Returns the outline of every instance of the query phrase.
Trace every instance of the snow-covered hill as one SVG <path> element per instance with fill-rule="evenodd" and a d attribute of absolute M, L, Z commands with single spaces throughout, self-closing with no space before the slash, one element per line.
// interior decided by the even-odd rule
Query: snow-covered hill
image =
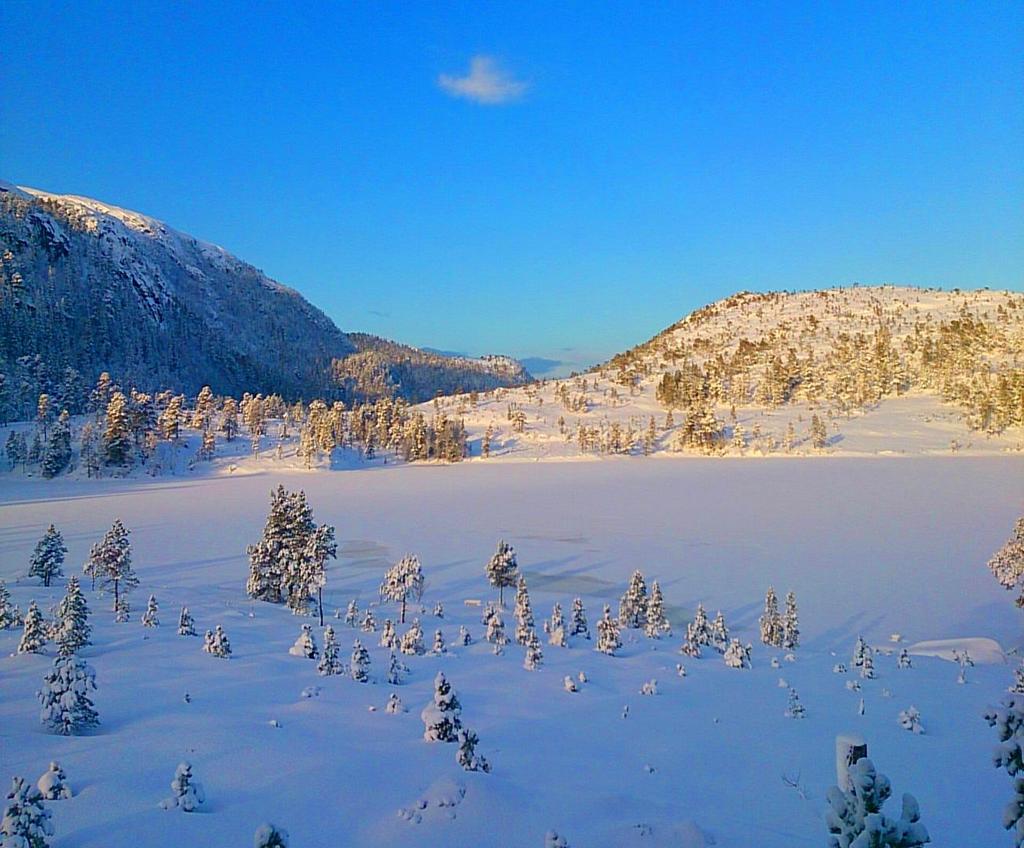
<path fill-rule="evenodd" d="M 739 294 L 696 311 L 643 344 L 580 376 L 499 391 L 475 403 L 466 396 L 445 399 L 441 408 L 465 418 L 471 443 L 479 449 L 489 440 L 491 458 L 564 458 L 585 456 L 697 453 L 756 456 L 771 454 L 999 452 L 1024 448 L 1024 294 L 989 291 L 945 291 L 888 286 L 858 287 L 801 293 Z M 821 424 L 816 438 L 811 429 L 816 417 Z"/>
<path fill-rule="evenodd" d="M 329 318 L 299 295 L 223 249 L 180 232 L 151 217 L 88 198 L 59 195 L 0 182 L 0 373 L 6 375 L 11 413 L 30 414 L 39 393 L 47 392 L 72 406 L 103 370 L 123 383 L 149 391 L 167 389 L 193 394 L 204 384 L 224 394 L 278 393 L 290 398 L 367 396 L 367 386 L 378 383 L 389 393 L 420 401 L 441 392 L 480 390 L 524 383 L 530 376 L 519 366 L 419 353 L 395 358 L 376 350 L 369 379 L 365 362 L 347 360 L 364 352 L 368 345 L 339 330 Z"/>

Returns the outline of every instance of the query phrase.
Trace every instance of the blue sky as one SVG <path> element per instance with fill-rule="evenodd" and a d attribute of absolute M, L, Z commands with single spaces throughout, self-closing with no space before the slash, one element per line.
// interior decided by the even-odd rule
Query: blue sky
<path fill-rule="evenodd" d="M 378 3 L 49 3 L 7 0 L 0 56 L 0 178 L 57 192 L 83 194 L 148 213 L 222 246 L 304 293 L 343 327 L 446 350 L 530 355 L 587 364 L 645 339 L 699 305 L 742 289 L 812 288 L 856 282 L 1024 289 L 1024 64 L 1024 6 L 1019 3 Z"/>

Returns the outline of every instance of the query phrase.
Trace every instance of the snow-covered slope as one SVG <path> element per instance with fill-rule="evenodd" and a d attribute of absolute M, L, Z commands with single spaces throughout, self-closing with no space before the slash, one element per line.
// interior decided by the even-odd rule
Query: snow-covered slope
<path fill-rule="evenodd" d="M 119 382 L 146 390 L 169 389 L 193 393 L 206 383 L 220 393 L 275 392 L 290 397 L 339 397 L 362 388 L 345 380 L 358 370 L 344 361 L 363 349 L 300 295 L 220 248 L 180 232 L 151 217 L 88 198 L 61 195 L 0 183 L 0 369 L 13 385 L 26 387 L 11 401 L 26 414 L 42 390 L 63 396 L 58 387 L 76 380 L 66 369 L 78 371 L 78 382 L 90 386 L 101 371 L 110 371 Z M 419 401 L 438 393 L 524 383 L 529 377 L 521 367 L 517 371 L 485 362 L 446 357 L 432 357 L 429 379 L 408 368 L 405 376 L 420 376 L 418 389 L 407 388 L 391 369 L 394 361 L 383 355 L 377 364 L 387 372 L 387 391 Z"/>
<path fill-rule="evenodd" d="M 448 398 L 444 407 L 465 417 L 473 443 L 480 448 L 489 427 L 491 456 L 524 459 L 622 454 L 668 454 L 696 452 L 682 443 L 689 420 L 711 412 L 716 418 L 716 440 L 708 452 L 730 455 L 825 453 L 901 453 L 1000 452 L 1024 447 L 1024 295 L 1009 292 L 932 290 L 883 286 L 796 293 L 739 294 L 696 311 L 650 340 L 579 376 L 496 393 L 474 405 L 465 397 Z M 816 415 L 824 426 L 824 446 L 814 447 L 810 427 Z"/>

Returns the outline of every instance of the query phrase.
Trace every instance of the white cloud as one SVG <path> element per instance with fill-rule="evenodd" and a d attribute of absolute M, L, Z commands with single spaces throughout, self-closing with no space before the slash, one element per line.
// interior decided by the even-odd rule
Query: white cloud
<path fill-rule="evenodd" d="M 437 82 L 440 88 L 452 96 L 466 98 L 482 104 L 495 105 L 512 101 L 521 97 L 527 89 L 527 84 L 516 80 L 492 57 L 484 55 L 477 55 L 471 58 L 469 73 L 464 76 L 440 75 Z"/>

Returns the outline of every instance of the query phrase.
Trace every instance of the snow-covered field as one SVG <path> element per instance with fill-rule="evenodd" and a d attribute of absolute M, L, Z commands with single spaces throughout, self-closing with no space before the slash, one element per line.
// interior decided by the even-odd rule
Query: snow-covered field
<path fill-rule="evenodd" d="M 51 520 L 63 531 L 69 551 L 65 573 L 78 573 L 92 545 L 118 516 L 130 529 L 140 586 L 132 595 L 132 621 L 114 625 L 109 598 L 88 591 L 95 643 L 83 653 L 96 670 L 101 727 L 86 736 L 63 738 L 41 727 L 35 693 L 53 656 L 15 654 L 19 633 L 0 630 L 0 774 L 37 778 L 55 758 L 67 772 L 76 797 L 52 803 L 57 846 L 247 845 L 258 824 L 269 819 L 290 830 L 293 846 L 537 846 L 552 827 L 580 846 L 725 846 L 775 848 L 822 845 L 824 792 L 834 781 L 834 736 L 852 730 L 867 737 L 870 756 L 899 793 L 915 793 L 935 846 L 997 846 L 1011 844 L 999 821 L 1010 781 L 989 762 L 994 737 L 980 715 L 1011 683 L 1012 669 L 987 642 L 985 658 L 957 685 L 958 667 L 941 657 L 968 639 L 992 639 L 1007 652 L 1021 645 L 1021 613 L 984 567 L 1024 510 L 1024 457 L 1007 453 L 991 456 L 791 457 L 787 460 L 610 458 L 600 462 L 469 462 L 453 466 L 391 465 L 306 473 L 269 462 L 249 463 L 248 474 L 98 481 L 0 476 L 0 575 L 23 610 L 33 598 L 45 611 L 64 594 L 64 580 L 47 590 L 24 576 L 32 548 Z M 259 538 L 273 485 L 306 490 L 316 518 L 337 526 L 340 558 L 328 570 L 327 609 L 375 603 L 383 569 L 407 552 L 420 555 L 427 580 L 421 617 L 428 645 L 439 627 L 450 643 L 465 624 L 476 642 L 441 656 L 406 657 L 412 675 L 399 687 L 384 683 L 387 652 L 371 637 L 334 620 L 346 661 L 355 637 L 371 647 L 370 684 L 316 674 L 315 663 L 288 655 L 302 622 L 283 609 L 245 599 L 246 545 Z M 496 658 L 482 639 L 479 608 L 465 602 L 494 597 L 483 567 L 502 536 L 516 546 L 539 624 L 555 603 L 582 596 L 593 630 L 604 603 L 615 605 L 635 567 L 662 584 L 675 633 L 657 642 L 627 630 L 620 656 L 608 658 L 580 639 L 564 649 L 544 644 L 544 667 L 527 672 L 516 644 Z M 492 774 L 466 773 L 455 762 L 455 745 L 424 743 L 419 713 L 441 668 L 462 700 L 463 722 L 478 732 Z M 678 655 L 682 629 L 698 603 L 723 612 L 735 636 L 754 643 L 752 670 L 730 670 L 713 651 L 694 661 Z M 759 646 L 757 622 L 767 585 L 797 592 L 803 637 L 794 662 L 771 668 L 776 651 Z M 879 654 L 874 681 L 831 671 L 849 658 L 858 634 L 887 651 L 896 632 L 905 644 L 957 640 L 923 647 L 910 670 L 897 670 L 895 654 Z M 196 815 L 161 810 L 176 764 L 189 759 L 209 801 Z M 175 625 L 180 605 L 189 605 L 199 631 L 223 624 L 235 654 L 228 662 L 201 652 L 201 639 L 176 636 Z M 897 725 L 897 714 L 912 704 L 920 710 L 926 734 L 912 735 Z M 160 601 L 162 626 L 145 630 L 138 617 L 150 592 Z M 783 717 L 788 695 L 779 678 L 796 688 L 808 714 L 802 721 Z M 575 695 L 564 691 L 563 678 L 584 671 L 588 680 Z M 409 711 L 391 716 L 382 709 L 394 689 Z M 638 694 L 655 677 L 659 695 Z M 446 607 L 443 620 L 430 614 L 438 600 Z M 378 623 L 397 610 L 374 609 Z"/>

